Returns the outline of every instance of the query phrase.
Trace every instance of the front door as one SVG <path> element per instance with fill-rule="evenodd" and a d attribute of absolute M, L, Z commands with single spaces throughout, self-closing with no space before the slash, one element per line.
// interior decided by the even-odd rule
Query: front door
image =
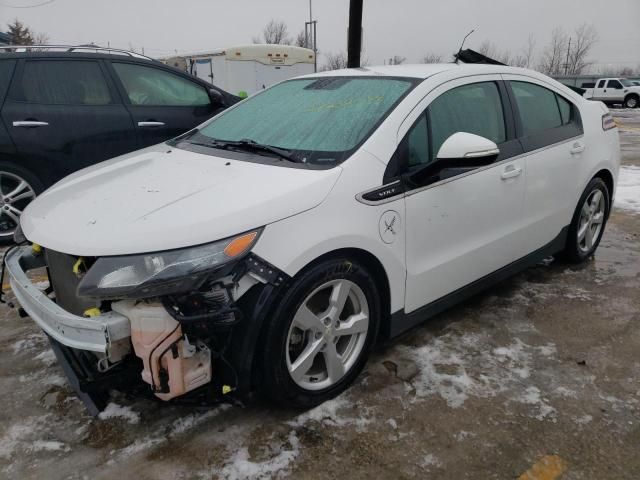
<path fill-rule="evenodd" d="M 412 186 L 406 197 L 406 259 L 407 271 L 405 311 L 409 313 L 481 278 L 516 260 L 518 256 L 517 246 L 523 209 L 525 180 L 525 162 L 516 156 L 522 151 L 515 137 L 510 110 L 504 103 L 504 87 L 499 78 L 485 77 L 482 82 L 471 78 L 458 80 L 442 86 L 429 97 L 433 98 L 423 116 L 418 118 L 405 138 L 409 173 L 436 158 L 439 148 L 448 137 L 457 132 L 474 133 L 494 141 L 502 151 L 493 164 L 475 169 L 452 169 L 436 183 Z"/>
<path fill-rule="evenodd" d="M 137 128 L 140 148 L 160 143 L 184 133 L 217 114 L 223 108 L 212 105 L 207 89 L 195 81 L 162 68 L 118 61 L 112 63 L 116 75 L 120 82 L 126 104 Z"/>

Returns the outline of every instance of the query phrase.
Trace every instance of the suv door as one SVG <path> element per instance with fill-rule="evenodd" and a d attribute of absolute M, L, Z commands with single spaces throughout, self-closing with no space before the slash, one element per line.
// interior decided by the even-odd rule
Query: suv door
<path fill-rule="evenodd" d="M 117 94 L 104 74 L 102 61 L 59 58 L 21 60 L 2 110 L 2 118 L 9 131 L 17 151 L 15 162 L 32 172 L 47 186 L 70 173 L 103 160 L 135 150 L 136 146 L 135 130 L 130 115 L 119 101 Z"/>
<path fill-rule="evenodd" d="M 505 80 L 509 80 L 510 93 L 513 99 L 512 103 L 516 117 L 516 128 L 525 153 L 527 176 L 525 211 L 526 231 L 522 245 L 530 252 L 542 247 L 554 240 L 571 221 L 576 200 L 579 196 L 575 179 L 575 172 L 580 170 L 584 155 L 589 155 L 588 146 L 585 142 L 579 110 L 568 98 L 551 86 L 531 78 L 514 75 L 504 75 Z"/>
<path fill-rule="evenodd" d="M 125 102 L 135 122 L 141 147 L 157 144 L 179 135 L 203 122 L 224 109 L 221 105 L 214 105 L 205 86 L 185 75 L 178 74 L 157 66 L 150 66 L 113 60 L 112 66 L 119 81 Z"/>
<path fill-rule="evenodd" d="M 514 158 L 522 152 L 515 135 L 511 113 L 505 91 L 499 76 L 484 76 L 459 79 L 445 84 L 432 91 L 422 103 L 422 109 L 428 104 L 427 110 L 416 119 L 407 118 L 414 123 L 401 142 L 399 151 L 405 151 L 408 175 L 434 160 L 442 143 L 451 135 L 458 132 L 474 133 L 494 141 L 502 151 L 493 164 L 475 169 L 451 169 L 436 182 L 409 186 L 406 195 L 406 258 L 407 272 L 405 309 L 407 313 L 447 295 L 495 271 L 517 259 L 517 245 L 520 240 L 525 183 L 525 167 L 523 159 Z"/>

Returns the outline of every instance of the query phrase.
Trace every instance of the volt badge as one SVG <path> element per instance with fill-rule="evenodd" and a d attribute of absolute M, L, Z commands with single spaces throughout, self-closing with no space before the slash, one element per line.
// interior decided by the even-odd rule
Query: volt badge
<path fill-rule="evenodd" d="M 388 210 L 383 213 L 379 222 L 379 231 L 382 241 L 387 244 L 393 243 L 396 239 L 400 232 L 401 224 L 401 218 L 399 213 L 393 210 Z"/>

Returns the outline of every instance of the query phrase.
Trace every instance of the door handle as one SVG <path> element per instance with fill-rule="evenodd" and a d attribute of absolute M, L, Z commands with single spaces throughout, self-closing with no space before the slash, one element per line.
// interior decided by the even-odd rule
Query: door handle
<path fill-rule="evenodd" d="M 585 149 L 586 148 L 584 144 L 580 142 L 574 142 L 572 146 L 570 153 L 574 155 L 582 153 Z"/>
<path fill-rule="evenodd" d="M 513 165 L 510 165 L 506 166 L 501 175 L 501 180 L 505 180 L 519 176 L 523 172 L 522 168 L 517 167 Z"/>
<path fill-rule="evenodd" d="M 15 121 L 11 124 L 15 127 L 36 127 L 49 126 L 48 122 L 38 121 L 24 120 L 26 121 Z"/>
<path fill-rule="evenodd" d="M 156 127 L 165 126 L 165 122 L 153 121 L 139 121 L 137 125 L 140 127 Z"/>

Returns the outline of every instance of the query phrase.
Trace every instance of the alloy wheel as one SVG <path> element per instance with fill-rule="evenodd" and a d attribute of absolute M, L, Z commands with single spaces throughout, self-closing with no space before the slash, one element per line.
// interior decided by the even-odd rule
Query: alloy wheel
<path fill-rule="evenodd" d="M 0 171 L 0 238 L 4 239 L 8 237 L 12 237 L 19 223 L 20 217 L 24 209 L 36 196 L 35 190 L 28 182 L 16 174 L 4 171 Z"/>
<path fill-rule="evenodd" d="M 364 348 L 369 327 L 369 308 L 365 294 L 357 284 L 345 279 L 338 279 L 324 283 L 305 298 L 295 314 L 289 329 L 286 344 L 286 363 L 289 374 L 297 385 L 307 390 L 320 390 L 333 386 L 345 376 L 358 360 Z"/>
<path fill-rule="evenodd" d="M 595 189 L 586 199 L 581 210 L 579 226 L 577 232 L 578 247 L 584 253 L 590 252 L 593 248 L 599 237 L 603 226 L 605 215 L 605 199 L 602 191 Z"/>

